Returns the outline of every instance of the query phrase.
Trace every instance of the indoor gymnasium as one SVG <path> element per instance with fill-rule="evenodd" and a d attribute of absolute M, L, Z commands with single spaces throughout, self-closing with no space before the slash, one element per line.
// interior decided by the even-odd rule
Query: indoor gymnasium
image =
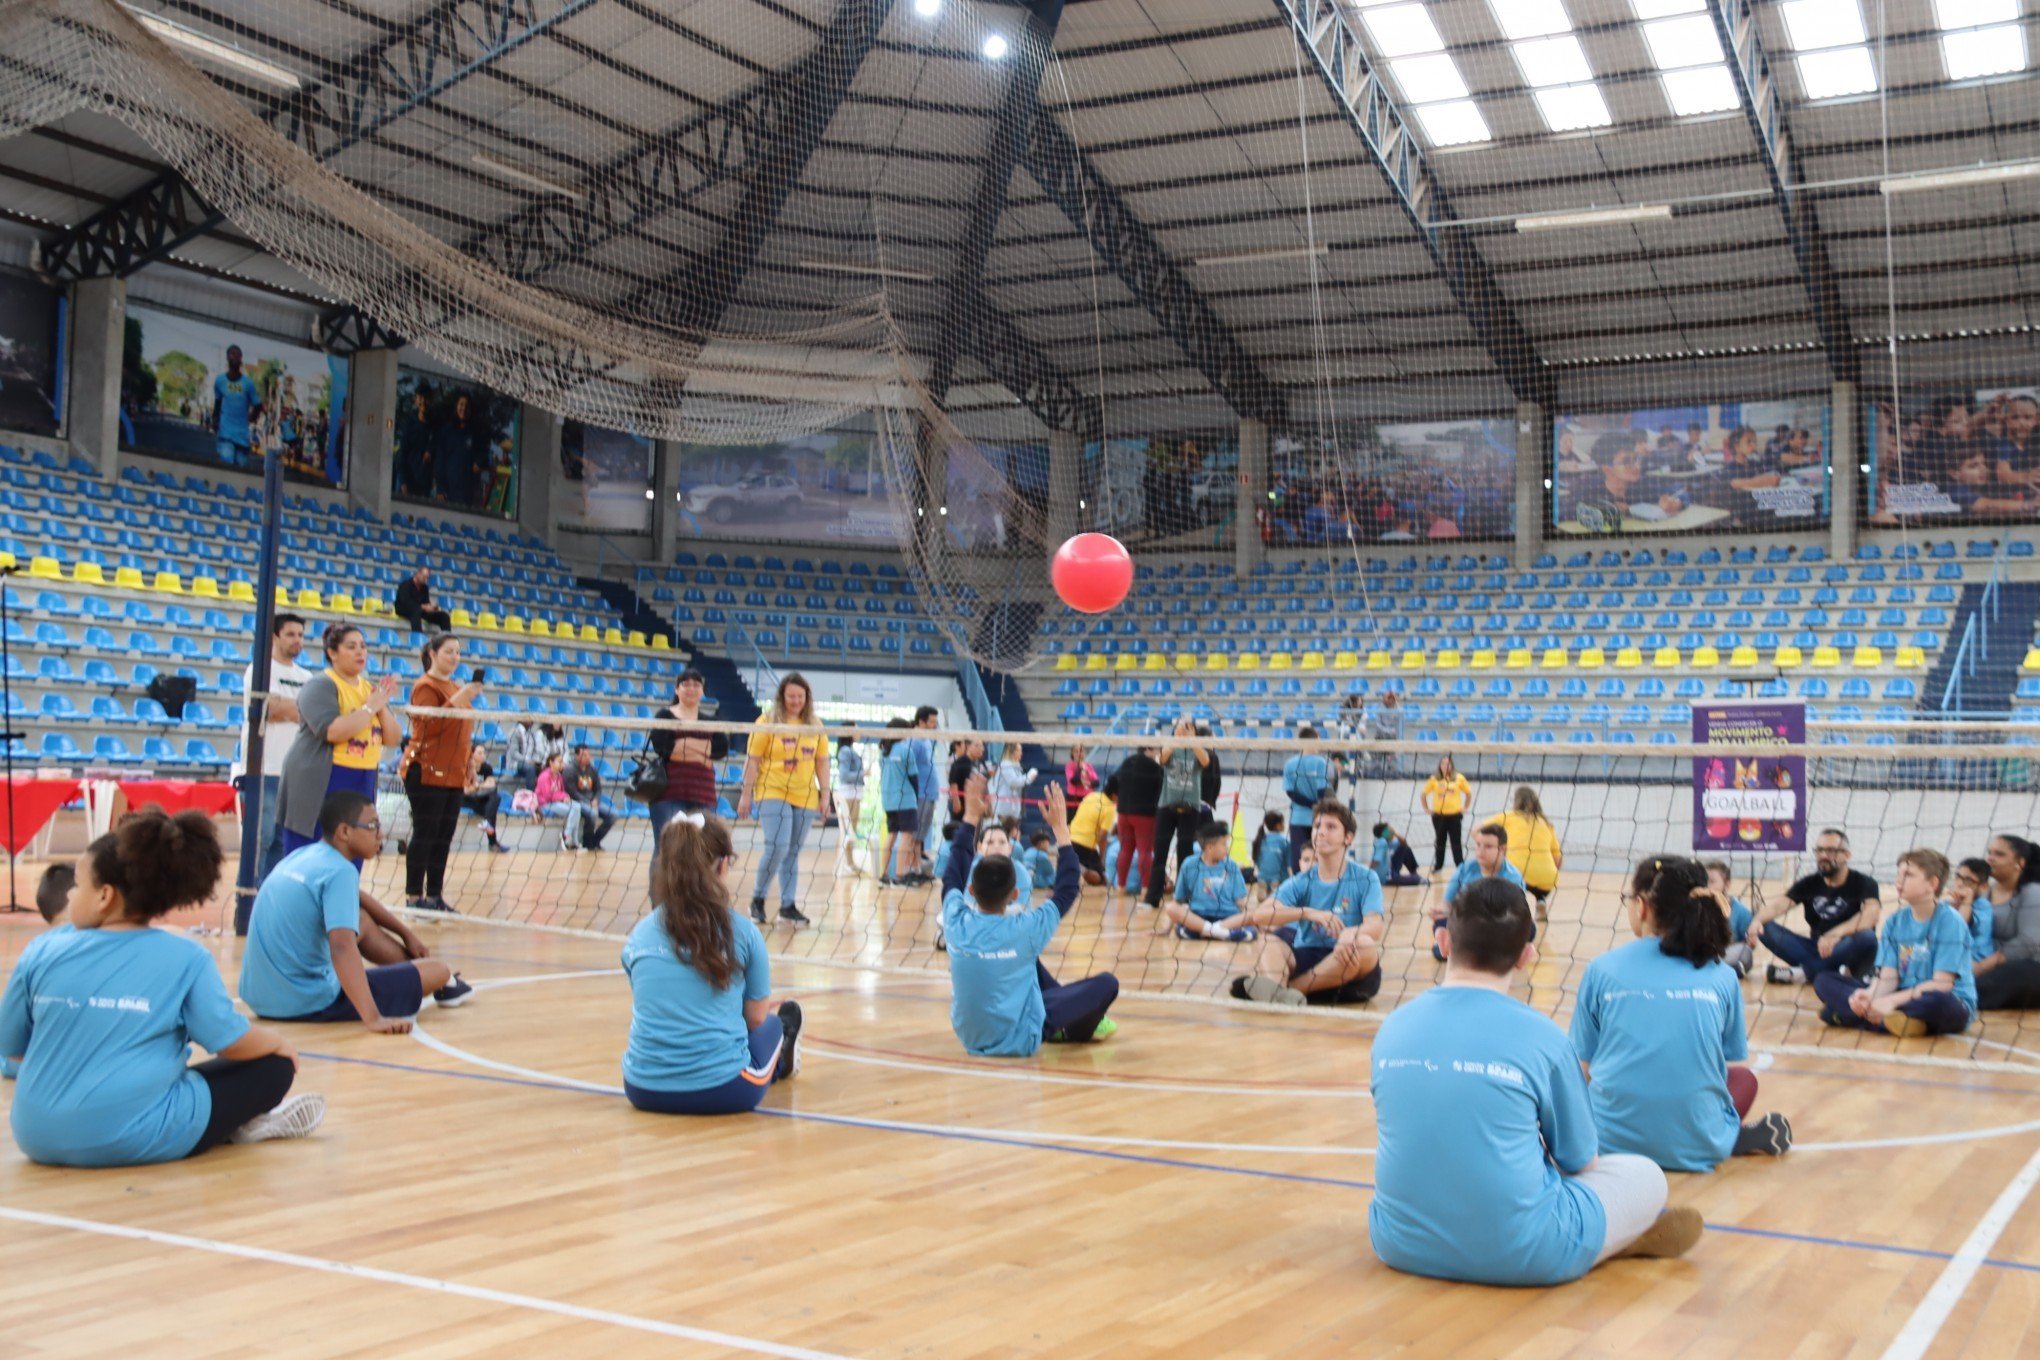
<path fill-rule="evenodd" d="M 0 915 L 0 1356 L 1556 1357 L 1993 1358 L 2040 1347 L 2040 96 L 2031 0 L 0 0 L 0 552 L 7 878 Z"/>

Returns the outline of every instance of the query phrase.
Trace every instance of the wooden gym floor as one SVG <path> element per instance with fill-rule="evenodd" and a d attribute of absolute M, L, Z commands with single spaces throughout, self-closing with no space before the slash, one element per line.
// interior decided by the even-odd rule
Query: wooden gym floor
<path fill-rule="evenodd" d="M 299 1029 L 303 1087 L 328 1094 L 327 1124 L 307 1142 L 228 1148 L 167 1167 L 97 1171 L 40 1169 L 0 1139 L 0 1357 L 626 1356 L 2020 1356 L 2040 1301 L 2040 1134 L 2034 1073 L 1866 1061 L 1846 1048 L 1805 1052 L 1819 1037 L 1782 988 L 1764 988 L 1757 1037 L 1790 1049 L 1761 1059 L 1761 1108 L 1787 1111 L 1802 1143 L 1783 1163 L 1744 1159 L 1708 1176 L 1673 1176 L 1673 1200 L 1701 1208 L 1711 1230 L 1686 1261 L 1615 1263 L 1560 1291 L 1500 1291 L 1400 1277 L 1373 1259 L 1366 1234 L 1373 1122 L 1366 1094 L 1369 1023 L 1347 1014 L 1269 1012 L 1145 996 L 1122 999 L 1116 1038 L 1012 1063 L 968 1059 L 954 1044 L 919 902 L 839 880 L 811 932 L 773 931 L 776 992 L 799 997 L 809 1018 L 805 1070 L 755 1117 L 701 1122 L 636 1114 L 615 1090 L 630 1008 L 615 942 L 459 920 L 423 932 L 482 989 L 466 1009 L 431 1011 L 408 1039 L 342 1026 Z M 561 899 L 641 901 L 640 856 L 459 858 L 454 881 L 512 915 L 543 916 Z M 1130 982 L 1200 988 L 1225 950 L 1155 939 L 1150 917 L 1091 892 L 1069 932 L 1073 957 L 1117 959 Z M 1558 949 L 1615 937 L 1612 886 L 1581 881 L 1561 895 L 1548 941 Z M 1390 990 L 1429 982 L 1429 959 L 1416 956 L 1421 888 L 1396 896 Z M 23 918 L 0 918 L 0 969 L 35 933 Z M 212 935 L 230 985 L 239 964 L 236 942 Z"/>

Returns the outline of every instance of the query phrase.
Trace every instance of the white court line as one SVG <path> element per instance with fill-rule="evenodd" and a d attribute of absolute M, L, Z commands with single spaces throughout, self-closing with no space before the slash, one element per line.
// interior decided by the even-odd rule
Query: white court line
<path fill-rule="evenodd" d="M 570 1318 L 790 1360 L 847 1360 L 841 1355 L 601 1309 L 591 1308 L 546 1298 L 328 1259 L 216 1240 L 10 1208 L 0 1207 L 0 1218 L 28 1224 L 200 1251 L 388 1284 Z"/>
<path fill-rule="evenodd" d="M 1922 1146 L 1984 1140 L 2040 1131 L 2040 1119 L 2028 1122 L 1949 1133 L 1821 1143 L 1793 1144 L 1790 1152 L 1843 1151 Z"/>
<path fill-rule="evenodd" d="M 1921 1360 L 1925 1356 L 1995 1243 L 2040 1180 L 2040 1151 L 2036 1151 L 1981 1219 L 1885 1351 L 1882 1360 Z"/>
<path fill-rule="evenodd" d="M 623 976 L 625 971 L 619 967 L 568 972 L 562 972 L 477 980 L 472 984 L 476 992 L 491 989 L 550 981 L 580 979 L 599 977 Z"/>
<path fill-rule="evenodd" d="M 836 1050 L 831 1041 L 818 1037 L 803 1037 L 807 1052 L 815 1053 L 830 1060 L 879 1067 L 982 1079 L 1109 1089 L 1125 1092 L 1155 1092 L 1318 1099 L 1371 1099 L 1371 1093 L 1363 1089 L 1328 1089 L 1236 1086 L 1062 1075 L 1031 1069 L 996 1070 L 962 1065 L 888 1058 Z"/>

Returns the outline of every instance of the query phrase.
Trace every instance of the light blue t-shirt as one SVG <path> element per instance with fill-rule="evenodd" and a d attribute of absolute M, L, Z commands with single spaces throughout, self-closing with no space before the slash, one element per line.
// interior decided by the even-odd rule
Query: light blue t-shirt
<path fill-rule="evenodd" d="M 897 812 L 913 810 L 918 806 L 913 777 L 910 769 L 908 744 L 903 743 L 892 750 L 882 759 L 880 775 L 882 811 Z"/>
<path fill-rule="evenodd" d="M 1186 904 L 1195 915 L 1214 922 L 1238 913 L 1238 901 L 1247 894 L 1244 875 L 1238 864 L 1229 858 L 1210 865 L 1200 855 L 1184 862 L 1179 869 L 1174 896 L 1177 901 Z"/>
<path fill-rule="evenodd" d="M 328 931 L 360 929 L 359 874 L 354 865 L 323 840 L 288 854 L 264 880 L 253 908 L 239 980 L 239 996 L 259 1016 L 284 1020 L 315 1014 L 332 1005 L 343 992 L 332 960 Z"/>
<path fill-rule="evenodd" d="M 1456 900 L 1459 893 L 1484 876 L 1476 859 L 1468 858 L 1458 864 L 1445 890 L 1444 900 L 1448 905 Z M 1494 876 L 1527 890 L 1522 873 L 1504 858 Z"/>
<path fill-rule="evenodd" d="M 1732 943 L 1744 941 L 1754 920 L 1754 912 L 1739 899 L 1730 898 L 1730 931 Z"/>
<path fill-rule="evenodd" d="M 1029 888 L 1030 893 L 1034 885 L 1047 884 L 1053 881 L 1055 870 L 1054 858 L 1047 852 L 1035 847 L 1029 847 L 1016 857 L 1016 870 L 1024 872 L 1030 881 Z"/>
<path fill-rule="evenodd" d="M 1033 872 L 1022 859 L 1015 856 L 1012 860 L 1015 876 L 1016 900 L 1019 905 L 1024 905 L 1029 901 L 1036 882 Z M 945 839 L 936 849 L 932 871 L 939 882 L 946 874 L 951 856 L 951 843 Z M 970 869 L 973 874 L 977 865 L 984 857 L 978 856 L 971 861 Z"/>
<path fill-rule="evenodd" d="M 625 1080 L 636 1087 L 665 1092 L 709 1091 L 730 1081 L 750 1066 L 749 1028 L 743 1013 L 744 1002 L 763 1000 L 770 996 L 770 971 L 765 942 L 752 920 L 732 909 L 732 947 L 738 968 L 728 985 L 718 990 L 680 954 L 657 909 L 632 928 L 620 957 L 632 989 L 632 1023 L 622 1069 Z"/>
<path fill-rule="evenodd" d="M 1971 928 L 1952 907 L 1942 901 L 1927 922 L 1920 922 L 1909 907 L 1902 905 L 1888 915 L 1880 932 L 1876 967 L 1896 969 L 1901 990 L 1930 981 L 1937 972 L 1954 974 L 1954 994 L 1975 1014 L 1978 1004 L 1973 972 Z"/>
<path fill-rule="evenodd" d="M 1287 879 L 1276 892 L 1275 900 L 1282 905 L 1331 912 L 1349 926 L 1358 926 L 1366 915 L 1382 915 L 1380 882 L 1375 872 L 1349 856 L 1337 878 L 1327 882 L 1321 875 L 1322 865 L 1304 870 Z M 1331 948 L 1337 941 L 1309 920 L 1295 922 L 1295 948 Z"/>
<path fill-rule="evenodd" d="M 1969 925 L 1972 962 L 1988 957 L 1997 950 L 1993 936 L 1994 908 L 1986 896 L 1979 894 L 1972 903 Z"/>
<path fill-rule="evenodd" d="M 41 935 L 24 948 L 0 1005 L 0 1051 L 24 1058 L 10 1116 L 15 1140 L 27 1157 L 41 1163 L 78 1166 L 123 1166 L 177 1160 L 191 1153 L 212 1114 L 210 1088 L 187 1064 L 193 1040 L 215 1054 L 243 1038 L 250 1024 L 237 1014 L 210 954 L 194 941 L 160 930 L 77 930 L 66 927 Z"/>
<path fill-rule="evenodd" d="M 1373 1046 L 1371 1084 L 1378 1128 L 1377 1183 L 1369 1220 L 1372 1245 L 1383 1263 L 1411 1274 L 1496 1285 L 1548 1286 L 1579 1278 L 1591 1267 L 1607 1236 L 1606 1212 L 1594 1192 L 1567 1177 L 1583 1170 L 1599 1152 L 1598 1138 L 1577 1054 L 1551 1020 L 1508 995 L 1473 987 L 1440 985 L 1403 1004 L 1383 1021 Z"/>
<path fill-rule="evenodd" d="M 979 1056 L 1031 1056 L 1042 1045 L 1046 1012 L 1040 986 L 1038 961 L 1079 892 L 1079 868 L 1073 847 L 1063 847 L 1058 854 L 1055 885 L 1049 903 L 1030 910 L 1017 903 L 1000 915 L 978 910 L 953 873 L 945 878 L 942 921 L 952 982 L 951 1023 L 966 1051 Z M 959 823 L 953 843 L 967 850 L 974 846 L 973 828 Z"/>
<path fill-rule="evenodd" d="M 246 447 L 252 443 L 250 416 L 260 402 L 254 377 L 245 370 L 238 378 L 230 378 L 224 371 L 215 377 L 214 394 L 218 412 L 217 439 Z"/>
<path fill-rule="evenodd" d="M 1667 1170 L 1708 1172 L 1732 1154 L 1740 1123 L 1726 1085 L 1727 1063 L 1747 1058 L 1743 997 L 1734 971 L 1718 960 L 1696 969 L 1689 961 L 1665 954 L 1656 936 L 1630 942 L 1595 959 L 1584 973 L 1569 1034 L 1580 1058 L 1592 1064 L 1589 1095 L 1603 1150 L 1647 1156 Z"/>
<path fill-rule="evenodd" d="M 1301 753 L 1291 757 L 1284 763 L 1282 785 L 1285 795 L 1290 798 L 1289 821 L 1292 827 L 1308 827 L 1312 821 L 1314 805 L 1331 791 L 1334 785 L 1332 768 L 1327 758 L 1319 753 Z M 1298 798 L 1305 800 L 1302 804 L 1297 803 Z"/>
<path fill-rule="evenodd" d="M 1280 833 L 1264 831 L 1256 866 L 1259 879 L 1272 887 L 1281 883 L 1288 875 L 1288 862 L 1291 845 L 1289 837 Z"/>

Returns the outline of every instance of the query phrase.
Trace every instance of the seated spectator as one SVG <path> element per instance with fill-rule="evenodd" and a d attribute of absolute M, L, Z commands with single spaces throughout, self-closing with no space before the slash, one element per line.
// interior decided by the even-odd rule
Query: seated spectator
<path fill-rule="evenodd" d="M 1877 951 L 1876 928 L 1881 908 L 1877 880 L 1848 867 L 1851 855 L 1847 834 L 1831 827 L 1821 832 L 1816 844 L 1816 871 L 1801 878 L 1786 892 L 1787 901 L 1776 906 L 1766 905 L 1753 921 L 1745 938 L 1752 946 L 1762 942 L 1781 962 L 1768 965 L 1766 977 L 1771 983 L 1804 983 L 1820 973 L 1845 969 L 1858 978 L 1868 977 Z M 1778 922 L 1793 904 L 1803 908 L 1811 935 L 1802 935 L 1786 929 Z"/>
<path fill-rule="evenodd" d="M 2040 1008 L 2040 847 L 2019 836 L 2001 835 L 1991 838 L 1985 856 L 1990 872 L 1989 885 L 1977 904 L 1990 910 L 1994 951 L 1974 964 L 1981 1010 Z"/>
<path fill-rule="evenodd" d="M 586 746 L 576 746 L 574 764 L 563 773 L 564 789 L 570 803 L 563 835 L 563 846 L 575 850 L 599 851 L 618 818 L 611 805 L 602 796 L 602 776 Z"/>
<path fill-rule="evenodd" d="M 1895 888 L 1902 907 L 1884 921 L 1876 959 L 1877 975 L 1869 985 L 1827 971 L 1814 979 L 1823 1021 L 1830 1026 L 1885 1030 L 1900 1038 L 1962 1033 L 1978 1011 L 1968 924 L 1939 897 L 1948 876 L 1948 861 L 1937 851 L 1915 848 L 1900 856 Z"/>
<path fill-rule="evenodd" d="M 412 632 L 441 632 L 451 629 L 451 617 L 445 610 L 432 607 L 429 585 L 429 570 L 421 565 L 411 576 L 397 586 L 394 603 L 394 612 L 409 623 Z"/>

